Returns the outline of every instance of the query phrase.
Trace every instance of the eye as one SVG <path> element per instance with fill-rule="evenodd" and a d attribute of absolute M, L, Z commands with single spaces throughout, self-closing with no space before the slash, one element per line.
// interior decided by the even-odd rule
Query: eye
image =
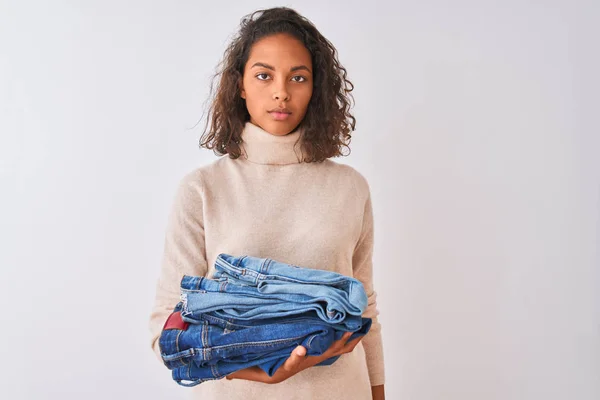
<path fill-rule="evenodd" d="M 261 79 L 260 76 L 267 76 L 268 78 L 268 74 L 264 73 L 260 73 L 255 76 L 260 80 L 266 80 L 266 77 L 265 79 Z"/>
<path fill-rule="evenodd" d="M 302 82 L 306 81 L 306 78 L 303 76 L 295 76 L 291 79 L 300 78 L 302 79 L 300 80 L 295 80 L 295 82 Z"/>

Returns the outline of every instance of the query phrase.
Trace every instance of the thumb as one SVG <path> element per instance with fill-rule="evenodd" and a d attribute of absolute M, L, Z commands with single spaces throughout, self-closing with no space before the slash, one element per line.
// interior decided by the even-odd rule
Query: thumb
<path fill-rule="evenodd" d="M 302 346 L 297 346 L 292 352 L 288 358 L 284 363 L 281 368 L 286 371 L 294 371 L 300 364 L 303 358 L 306 353 L 306 349 Z"/>

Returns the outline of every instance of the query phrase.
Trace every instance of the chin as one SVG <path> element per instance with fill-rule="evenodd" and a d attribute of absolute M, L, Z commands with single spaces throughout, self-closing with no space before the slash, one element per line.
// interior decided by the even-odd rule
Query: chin
<path fill-rule="evenodd" d="M 270 121 L 261 125 L 262 129 L 270 133 L 275 135 L 282 136 L 286 135 L 292 132 L 297 125 L 297 124 L 286 121 L 285 123 L 281 122 L 276 122 Z"/>

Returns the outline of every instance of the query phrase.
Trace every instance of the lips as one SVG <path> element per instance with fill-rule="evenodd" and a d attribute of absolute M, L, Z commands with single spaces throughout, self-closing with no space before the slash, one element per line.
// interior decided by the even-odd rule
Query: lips
<path fill-rule="evenodd" d="M 281 110 L 282 109 L 277 109 L 275 110 L 269 111 L 269 113 L 274 119 L 279 121 L 287 119 L 291 113 L 290 111 L 285 109 Z"/>

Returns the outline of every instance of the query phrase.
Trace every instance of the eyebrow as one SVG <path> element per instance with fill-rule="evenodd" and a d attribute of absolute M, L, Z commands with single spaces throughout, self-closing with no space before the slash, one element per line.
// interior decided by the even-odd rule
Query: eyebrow
<path fill-rule="evenodd" d="M 274 71 L 275 69 L 274 67 L 268 64 L 260 62 L 257 62 L 253 64 L 251 68 L 258 67 L 263 67 Z M 303 65 L 298 65 L 300 66 L 295 66 L 291 68 L 290 67 L 290 72 L 293 72 L 299 70 L 305 70 L 311 73 L 310 69 L 307 66 Z"/>

